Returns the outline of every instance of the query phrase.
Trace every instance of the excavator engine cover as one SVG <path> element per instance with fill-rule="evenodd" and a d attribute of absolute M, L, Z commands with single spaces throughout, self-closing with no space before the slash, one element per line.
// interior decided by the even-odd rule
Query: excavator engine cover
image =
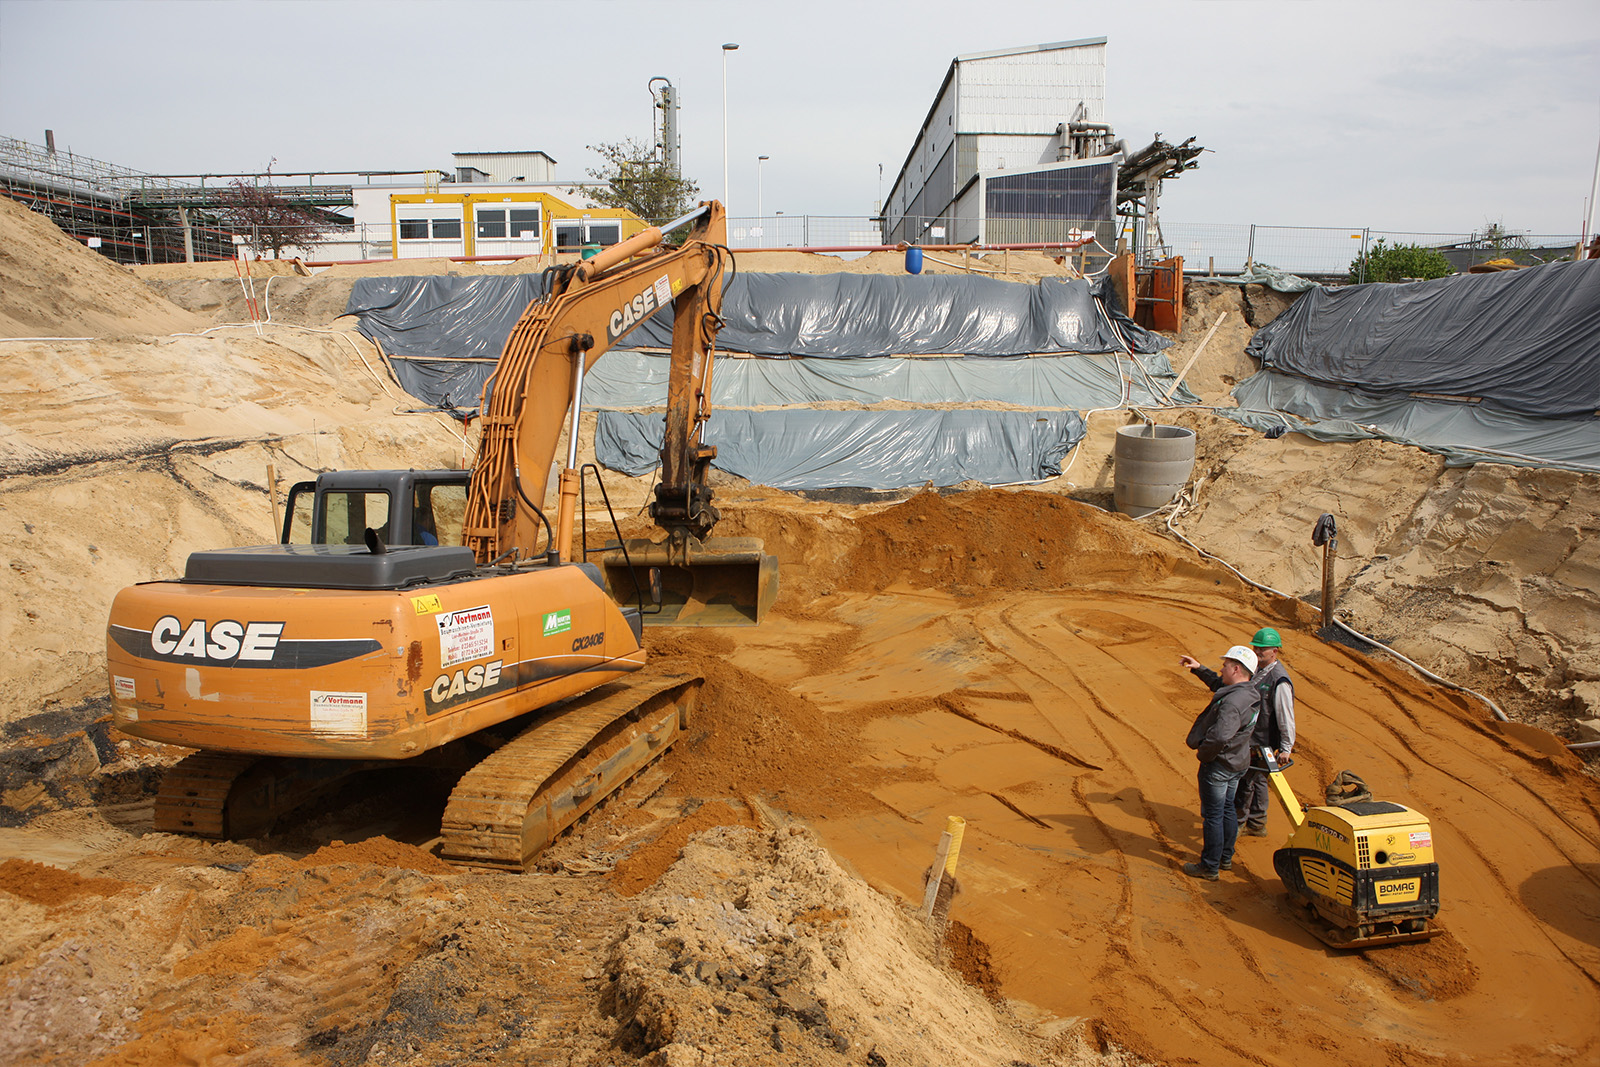
<path fill-rule="evenodd" d="M 622 605 L 643 600 L 642 618 L 646 626 L 745 626 L 759 623 L 776 599 L 778 584 L 778 560 L 765 552 L 761 539 L 743 537 L 711 538 L 701 541 L 689 536 L 681 541 L 655 542 L 639 539 L 608 543 L 601 567 L 609 593 Z M 651 609 L 651 570 L 659 570 L 661 591 L 660 611 Z"/>

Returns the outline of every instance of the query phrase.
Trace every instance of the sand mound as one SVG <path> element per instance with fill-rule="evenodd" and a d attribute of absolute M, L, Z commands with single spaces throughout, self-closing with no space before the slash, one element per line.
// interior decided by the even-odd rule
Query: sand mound
<path fill-rule="evenodd" d="M 0 196 L 0 337 L 103 337 L 168 333 L 198 329 L 198 319 L 149 290 L 134 274 L 72 239 L 51 222 L 8 197 Z"/>
<path fill-rule="evenodd" d="M 665 1064 L 830 1064 L 838 1062 L 980 1064 L 1045 1062 L 979 993 L 928 962 L 928 934 L 912 925 L 898 907 L 846 874 L 810 834 L 796 827 L 769 833 L 732 829 L 701 833 L 684 850 L 682 858 L 638 904 L 637 914 L 611 952 L 607 965 L 616 982 L 617 1022 L 637 1034 L 638 1050 Z"/>

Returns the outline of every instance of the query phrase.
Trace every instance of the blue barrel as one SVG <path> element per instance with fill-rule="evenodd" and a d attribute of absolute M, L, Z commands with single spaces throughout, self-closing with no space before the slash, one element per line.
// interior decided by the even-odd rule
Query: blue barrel
<path fill-rule="evenodd" d="M 906 249 L 905 268 L 909 274 L 916 275 L 921 273 L 923 265 L 923 252 L 921 248 L 916 246 L 911 246 Z"/>

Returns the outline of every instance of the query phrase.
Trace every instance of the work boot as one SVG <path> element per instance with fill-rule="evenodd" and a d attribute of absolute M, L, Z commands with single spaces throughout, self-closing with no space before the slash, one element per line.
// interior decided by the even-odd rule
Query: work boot
<path fill-rule="evenodd" d="M 1244 825 L 1241 832 L 1247 836 L 1264 837 L 1268 835 L 1267 829 L 1265 823 L 1257 823 L 1251 822 Z"/>
<path fill-rule="evenodd" d="M 1219 871 L 1227 871 L 1232 869 L 1233 861 L 1231 859 L 1220 862 L 1219 866 Z"/>
<path fill-rule="evenodd" d="M 1209 881 L 1218 881 L 1220 876 L 1217 871 L 1209 869 L 1200 863 L 1191 862 L 1182 864 L 1182 871 L 1188 876 Z"/>

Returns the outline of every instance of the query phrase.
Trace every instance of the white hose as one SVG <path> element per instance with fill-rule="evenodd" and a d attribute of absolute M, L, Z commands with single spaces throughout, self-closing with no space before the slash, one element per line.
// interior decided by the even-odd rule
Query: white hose
<path fill-rule="evenodd" d="M 1483 702 L 1498 721 L 1506 722 L 1510 719 L 1495 702 L 1482 693 L 1439 676 L 1384 643 L 1354 629 L 1329 613 L 1328 617 L 1335 626 L 1362 641 L 1385 651 L 1417 671 L 1428 679 L 1449 689 L 1466 693 Z M 1186 507 L 1190 491 L 1186 489 L 1168 506 L 1173 509 L 1166 519 L 1166 529 L 1192 548 L 1203 557 L 1213 560 L 1221 564 L 1249 585 L 1285 599 L 1299 599 L 1250 578 L 1226 560 L 1202 549 L 1173 526 L 1173 521 Z M 1193 489 L 1197 492 L 1200 486 L 1198 481 Z"/>

